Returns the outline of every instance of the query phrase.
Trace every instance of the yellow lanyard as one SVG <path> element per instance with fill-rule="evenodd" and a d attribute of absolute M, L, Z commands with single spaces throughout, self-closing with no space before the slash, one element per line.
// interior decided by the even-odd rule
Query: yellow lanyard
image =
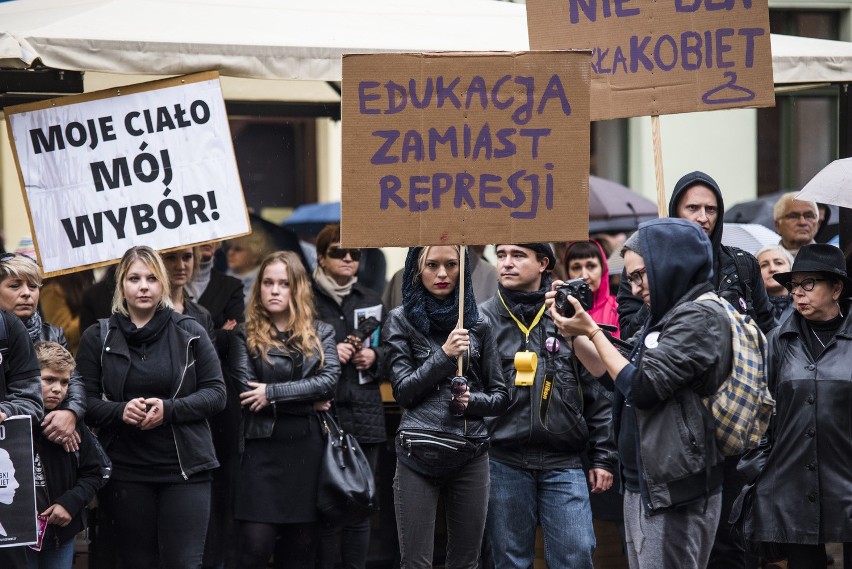
<path fill-rule="evenodd" d="M 526 327 L 511 311 L 508 307 L 499 291 L 498 292 L 498 296 L 510 316 L 525 335 L 525 346 L 528 346 L 529 340 L 529 336 L 532 331 L 539 323 L 545 311 L 546 304 L 543 305 L 536 315 L 529 327 Z"/>

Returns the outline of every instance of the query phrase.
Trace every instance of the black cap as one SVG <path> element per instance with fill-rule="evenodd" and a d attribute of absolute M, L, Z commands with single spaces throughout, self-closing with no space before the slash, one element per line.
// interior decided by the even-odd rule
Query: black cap
<path fill-rule="evenodd" d="M 544 269 L 548 271 L 552 271 L 555 268 L 556 258 L 550 243 L 516 243 L 514 245 L 532 250 L 548 259 L 548 264 Z M 501 244 L 495 244 L 495 247 L 499 246 Z"/>

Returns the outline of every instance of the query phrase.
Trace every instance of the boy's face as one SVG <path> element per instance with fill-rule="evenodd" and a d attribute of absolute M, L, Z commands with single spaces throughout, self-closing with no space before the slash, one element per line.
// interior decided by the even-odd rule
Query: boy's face
<path fill-rule="evenodd" d="M 42 393 L 45 410 L 53 410 L 59 407 L 66 397 L 70 380 L 71 373 L 69 370 L 61 371 L 49 368 L 41 368 Z"/>

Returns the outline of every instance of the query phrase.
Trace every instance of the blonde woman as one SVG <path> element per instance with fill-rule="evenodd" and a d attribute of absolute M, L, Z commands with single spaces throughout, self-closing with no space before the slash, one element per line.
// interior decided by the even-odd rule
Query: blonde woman
<path fill-rule="evenodd" d="M 397 463 L 393 486 L 402 568 L 430 569 L 432 565 L 435 522 L 439 498 L 444 497 L 447 532 L 446 566 L 456 569 L 473 569 L 478 567 L 490 486 L 488 455 L 489 434 L 483 417 L 501 415 L 509 405 L 508 389 L 502 373 L 501 358 L 489 325 L 479 315 L 471 285 L 470 262 L 461 275 L 459 248 L 454 246 L 435 246 L 409 249 L 403 276 L 403 305 L 390 312 L 383 329 L 394 395 L 403 412 L 396 438 Z M 460 282 L 464 277 L 465 286 L 463 325 L 459 325 Z M 463 356 L 463 377 L 456 377 L 458 356 Z"/>
<path fill-rule="evenodd" d="M 16 253 L 7 253 L 0 256 L 0 309 L 16 317 L 23 323 L 32 342 L 47 341 L 57 342 L 65 348 L 69 348 L 63 329 L 43 320 L 40 314 L 39 307 L 43 282 L 41 270 L 36 261 L 27 255 Z M 43 428 L 44 435 L 52 442 L 63 446 L 67 452 L 78 451 L 79 436 L 76 430 L 77 423 L 82 422 L 86 409 L 86 397 L 83 384 L 78 375 L 73 374 L 67 397 L 61 406 L 46 413 Z"/>
<path fill-rule="evenodd" d="M 316 504 L 318 474 L 325 441 L 315 411 L 329 409 L 340 370 L 333 328 L 315 318 L 310 280 L 296 253 L 281 250 L 263 259 L 248 303 L 245 327 L 238 330 L 230 349 L 231 374 L 240 394 L 244 420 L 242 451 L 235 493 L 235 518 L 240 521 L 239 568 L 265 568 L 270 556 L 275 553 L 275 568 L 313 566 L 320 534 Z"/>
<path fill-rule="evenodd" d="M 100 428 L 99 438 L 113 464 L 112 478 L 101 494 L 101 500 L 113 519 L 118 549 L 124 569 L 159 567 L 181 569 L 201 567 L 210 506 L 211 471 L 218 466 L 207 419 L 225 407 L 225 389 L 217 356 L 205 330 L 194 319 L 174 312 L 170 301 L 168 277 L 160 255 L 147 246 L 129 248 L 118 265 L 111 317 L 84 331 L 78 352 L 78 369 L 84 380 L 88 400 L 87 423 Z"/>

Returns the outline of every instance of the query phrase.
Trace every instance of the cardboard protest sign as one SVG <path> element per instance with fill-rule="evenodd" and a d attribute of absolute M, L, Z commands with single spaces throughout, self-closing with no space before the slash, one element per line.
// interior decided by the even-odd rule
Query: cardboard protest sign
<path fill-rule="evenodd" d="M 564 51 L 560 52 L 343 55 L 343 150 L 342 241 L 347 247 L 361 247 L 561 241 L 587 238 L 588 219 L 589 125 L 589 51 Z"/>
<path fill-rule="evenodd" d="M 128 247 L 145 244 L 155 249 L 167 249 L 244 234 L 250 231 L 245 202 L 235 161 L 227 116 L 216 71 L 7 108 L 6 115 L 37 250 L 43 270 L 49 275 L 119 259 Z"/>
<path fill-rule="evenodd" d="M 34 544 L 37 540 L 36 503 L 34 480 L 34 462 L 31 419 L 29 416 L 15 416 L 6 419 L 0 425 L 0 547 L 8 547 Z"/>
<path fill-rule="evenodd" d="M 773 77 L 767 0 L 674 0 L 670 2 L 646 2 L 639 0 L 526 0 L 530 45 L 532 49 L 592 48 L 591 120 L 702 111 L 739 107 L 765 107 L 774 105 Z"/>

